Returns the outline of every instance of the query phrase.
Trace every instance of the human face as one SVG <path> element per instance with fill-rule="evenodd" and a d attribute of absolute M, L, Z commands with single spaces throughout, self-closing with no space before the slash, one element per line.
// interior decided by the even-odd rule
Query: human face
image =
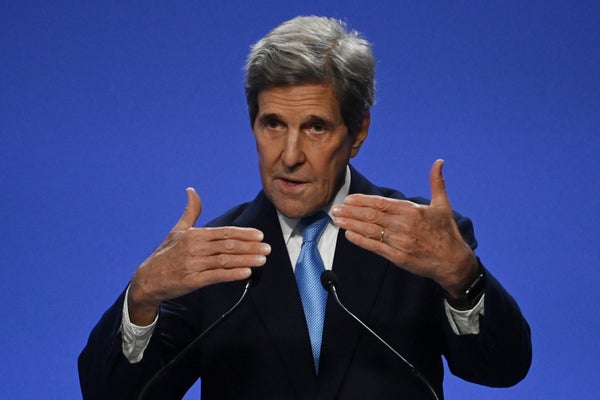
<path fill-rule="evenodd" d="M 253 133 L 255 137 L 261 178 L 265 194 L 278 210 L 288 217 L 297 218 L 311 215 L 329 204 L 343 183 L 348 160 L 357 154 L 368 132 L 369 116 L 365 118 L 361 126 L 354 135 L 350 135 L 341 115 L 339 103 L 331 86 L 322 84 L 308 84 L 288 87 L 276 87 L 264 90 L 258 94 L 258 113 L 253 125 Z"/>

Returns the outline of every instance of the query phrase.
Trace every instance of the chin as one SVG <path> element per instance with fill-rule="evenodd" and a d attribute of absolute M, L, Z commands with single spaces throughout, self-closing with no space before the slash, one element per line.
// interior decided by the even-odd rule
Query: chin
<path fill-rule="evenodd" d="M 291 218 L 301 218 L 312 215 L 318 211 L 322 209 L 322 206 L 315 206 L 307 207 L 306 204 L 301 204 L 296 207 L 286 207 L 278 208 L 279 211 L 283 213 L 286 217 Z"/>
<path fill-rule="evenodd" d="M 293 219 L 301 218 L 307 215 L 305 211 L 304 210 L 290 209 L 280 208 L 276 208 L 284 215 L 289 218 L 295 218 Z"/>
<path fill-rule="evenodd" d="M 299 196 L 297 197 L 273 195 L 265 191 L 267 198 L 273 203 L 277 210 L 287 217 L 296 219 L 312 215 L 326 205 L 327 203 L 311 201 L 311 199 L 306 199 L 306 196 Z"/>
<path fill-rule="evenodd" d="M 307 214 L 306 206 L 300 203 L 298 204 L 282 204 L 275 202 L 273 202 L 277 210 L 289 218 L 301 218 L 305 216 L 311 214 Z"/>

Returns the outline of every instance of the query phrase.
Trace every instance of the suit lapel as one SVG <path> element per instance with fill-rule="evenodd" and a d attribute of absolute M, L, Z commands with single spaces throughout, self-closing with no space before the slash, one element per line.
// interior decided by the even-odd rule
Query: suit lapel
<path fill-rule="evenodd" d="M 333 268 L 338 278 L 337 292 L 342 303 L 354 314 L 368 324 L 370 312 L 377 298 L 385 272 L 389 265 L 388 261 L 352 244 L 345 239 L 344 232 L 339 231 Z M 342 383 L 346 372 L 352 361 L 357 344 L 364 333 L 364 329 L 336 304 L 333 296 L 329 295 L 327 305 L 321 359 L 321 366 L 319 378 L 319 398 L 328 399 L 334 398 Z"/>
<path fill-rule="evenodd" d="M 233 223 L 242 226 L 254 226 L 265 234 L 264 242 L 271 244 L 272 252 L 267 258 L 266 264 L 262 267 L 262 274 L 259 284 L 251 290 L 249 294 L 256 307 L 257 312 L 265 328 L 269 332 L 272 345 L 278 352 L 288 373 L 292 385 L 299 398 L 304 398 L 308 395 L 312 396 L 316 387 L 316 378 L 307 328 L 295 279 L 275 209 L 262 192 L 258 196 L 240 216 Z"/>
<path fill-rule="evenodd" d="M 338 279 L 338 295 L 342 303 L 353 313 L 368 324 L 369 316 L 375 303 L 382 284 L 385 272 L 390 265 L 387 260 L 371 252 L 365 250 L 349 242 L 345 237 L 345 231 L 339 230 L 333 267 Z M 335 302 L 333 296 L 329 295 L 326 312 L 321 359 L 321 373 L 319 377 L 319 399 L 334 399 L 342 384 L 345 375 L 353 359 L 355 350 L 361 337 L 365 333 L 363 328 L 340 308 Z M 351 167 L 352 179 L 350 193 L 381 194 L 375 187 Z"/>

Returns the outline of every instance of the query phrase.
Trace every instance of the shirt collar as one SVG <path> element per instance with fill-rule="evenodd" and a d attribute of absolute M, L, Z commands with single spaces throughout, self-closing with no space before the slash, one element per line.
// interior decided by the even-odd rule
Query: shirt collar
<path fill-rule="evenodd" d="M 332 202 L 323 209 L 330 217 L 333 221 L 331 210 L 335 204 L 343 204 L 345 199 L 349 194 L 351 179 L 351 175 L 349 167 L 347 165 L 346 168 L 344 183 L 335 196 Z M 286 245 L 294 232 L 294 230 L 300 219 L 296 218 L 289 218 L 284 215 L 277 209 L 277 213 L 283 236 Z"/>

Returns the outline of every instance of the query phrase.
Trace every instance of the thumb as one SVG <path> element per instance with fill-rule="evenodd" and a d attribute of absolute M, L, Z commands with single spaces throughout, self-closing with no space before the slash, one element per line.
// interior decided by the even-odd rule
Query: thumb
<path fill-rule="evenodd" d="M 182 230 L 186 230 L 194 226 L 196 222 L 200 215 L 202 207 L 201 201 L 199 197 L 194 188 L 188 187 L 186 190 L 188 199 L 186 207 L 180 219 L 173 229 L 173 231 Z"/>
<path fill-rule="evenodd" d="M 442 174 L 442 169 L 445 161 L 441 159 L 437 159 L 434 163 L 431 169 L 430 174 L 431 201 L 430 205 L 434 207 L 446 207 L 450 208 L 450 204 L 447 195 L 445 185 L 445 181 Z"/>

